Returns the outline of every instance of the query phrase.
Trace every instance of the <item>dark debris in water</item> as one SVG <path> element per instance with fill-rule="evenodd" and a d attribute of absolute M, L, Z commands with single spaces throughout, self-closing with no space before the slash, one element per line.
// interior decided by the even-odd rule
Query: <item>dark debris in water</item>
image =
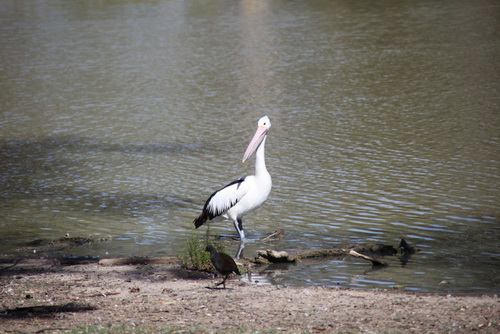
<path fill-rule="evenodd" d="M 37 239 L 27 243 L 23 248 L 25 248 L 35 253 L 43 251 L 52 251 L 56 249 L 60 249 L 94 243 L 101 242 L 105 242 L 113 239 L 110 237 L 96 237 L 92 235 L 86 236 L 72 236 L 67 233 L 64 237 L 55 239 Z"/>

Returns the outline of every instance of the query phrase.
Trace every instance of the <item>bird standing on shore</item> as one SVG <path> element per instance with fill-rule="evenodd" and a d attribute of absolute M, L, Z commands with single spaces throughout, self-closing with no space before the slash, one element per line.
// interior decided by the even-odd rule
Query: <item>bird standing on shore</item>
<path fill-rule="evenodd" d="M 211 261 L 215 268 L 220 274 L 224 276 L 223 281 L 216 284 L 216 286 L 223 285 L 224 289 L 226 288 L 225 283 L 230 274 L 234 273 L 238 275 L 242 275 L 241 274 L 235 262 L 232 257 L 224 253 L 218 252 L 215 249 L 212 245 L 207 245 L 205 250 L 210 252 L 210 257 Z"/>
<path fill-rule="evenodd" d="M 258 128 L 247 148 L 243 157 L 243 163 L 256 151 L 256 157 L 255 174 L 230 183 L 224 187 L 216 191 L 208 198 L 200 215 L 193 221 L 196 228 L 200 227 L 208 220 L 212 220 L 216 221 L 224 219 L 231 219 L 233 223 L 242 243 L 246 241 L 242 223 L 242 217 L 261 206 L 267 199 L 271 190 L 272 184 L 271 176 L 266 168 L 265 161 L 265 143 L 268 131 L 271 127 L 271 123 L 268 117 L 265 116 L 258 120 Z"/>

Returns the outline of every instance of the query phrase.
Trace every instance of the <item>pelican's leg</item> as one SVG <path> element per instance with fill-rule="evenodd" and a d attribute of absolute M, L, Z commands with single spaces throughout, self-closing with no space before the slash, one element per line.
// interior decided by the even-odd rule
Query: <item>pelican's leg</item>
<path fill-rule="evenodd" d="M 240 259 L 242 255 L 243 249 L 244 251 L 245 244 L 244 242 L 240 242 L 238 250 L 235 257 L 236 259 Z"/>
<path fill-rule="evenodd" d="M 234 225 L 240 237 L 241 242 L 246 242 L 246 240 L 242 224 L 242 220 L 239 218 L 237 218 L 237 220 L 233 222 Z"/>

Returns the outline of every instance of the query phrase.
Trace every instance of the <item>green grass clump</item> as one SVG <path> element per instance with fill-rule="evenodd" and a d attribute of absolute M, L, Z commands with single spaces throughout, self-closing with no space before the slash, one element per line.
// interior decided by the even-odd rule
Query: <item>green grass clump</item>
<path fill-rule="evenodd" d="M 212 272 L 214 269 L 210 259 L 210 253 L 205 251 L 205 249 L 208 243 L 212 244 L 218 252 L 224 252 L 224 247 L 221 241 L 205 238 L 200 238 L 198 231 L 192 231 L 186 240 L 185 245 L 183 251 L 179 257 L 181 261 L 181 265 L 186 268 L 192 270 L 204 271 L 208 271 Z"/>
<path fill-rule="evenodd" d="M 202 240 L 201 239 L 198 232 L 191 232 L 191 233 L 186 240 L 185 245 L 183 251 L 179 257 L 181 261 L 181 265 L 187 269 L 204 271 L 208 271 L 211 269 L 211 265 L 209 253 L 204 251 L 204 249 L 206 246 L 206 241 Z"/>

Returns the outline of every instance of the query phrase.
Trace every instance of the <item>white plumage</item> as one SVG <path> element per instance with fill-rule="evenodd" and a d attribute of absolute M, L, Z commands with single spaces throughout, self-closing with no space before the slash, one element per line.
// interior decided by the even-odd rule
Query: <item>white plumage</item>
<path fill-rule="evenodd" d="M 245 236 L 242 224 L 242 217 L 261 206 L 267 199 L 271 190 L 272 184 L 271 177 L 266 168 L 265 161 L 265 143 L 268 131 L 271 126 L 269 118 L 265 116 L 258 121 L 258 128 L 253 138 L 247 148 L 243 158 L 243 162 L 246 160 L 256 151 L 256 157 L 255 174 L 233 182 L 214 192 L 207 200 L 201 214 L 194 221 L 195 227 L 197 228 L 204 224 L 207 220 L 219 221 L 224 219 L 228 219 L 232 221 L 242 241 L 245 241 Z"/>

